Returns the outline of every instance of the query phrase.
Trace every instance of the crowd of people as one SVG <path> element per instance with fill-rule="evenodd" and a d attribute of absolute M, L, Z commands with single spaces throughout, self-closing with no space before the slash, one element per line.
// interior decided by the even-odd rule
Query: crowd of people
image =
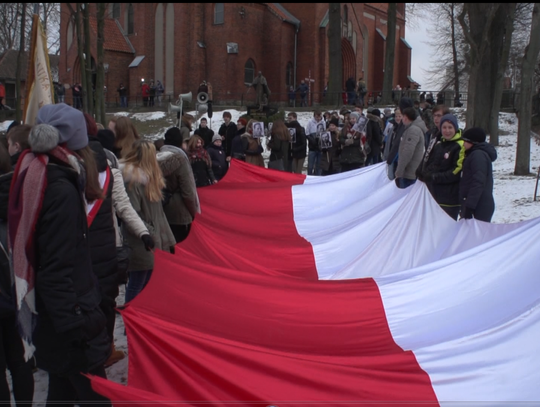
<path fill-rule="evenodd" d="M 253 129 L 261 123 L 241 116 L 235 124 L 229 111 L 223 112 L 223 122 L 216 135 L 203 117 L 195 130 L 195 117 L 184 113 L 180 127 L 169 127 L 162 139 L 152 142 L 144 139 L 128 117 L 112 117 L 105 129 L 91 116 L 63 103 L 43 106 L 38 113 L 36 126 L 13 122 L 7 130 L 5 142 L 0 142 L 0 322 L 0 400 L 9 400 L 12 393 L 18 405 L 31 405 L 34 385 L 32 371 L 37 367 L 49 372 L 48 400 L 58 402 L 81 400 L 107 406 L 108 401 L 93 391 L 85 373 L 106 377 L 105 368 L 126 356 L 114 346 L 115 307 L 120 285 L 126 283 L 125 302 L 129 303 L 141 292 L 151 278 L 156 248 L 174 253 L 176 244 L 187 238 L 192 222 L 200 210 L 197 189 L 217 183 L 225 176 L 233 158 L 265 168 L 263 142 L 269 152 L 267 168 L 297 173 L 303 173 L 307 157 L 307 175 L 323 176 L 345 172 L 386 161 L 389 176 L 399 188 L 407 188 L 419 180 L 424 182 L 437 203 L 451 218 L 475 218 L 489 223 L 494 212 L 492 162 L 498 157 L 481 128 L 459 129 L 458 120 L 446 106 L 434 105 L 428 117 L 410 98 L 402 98 L 395 110 L 363 109 L 359 102 L 352 111 L 345 107 L 335 112 L 315 110 L 305 129 L 299 122 L 296 112 L 289 112 L 284 120 L 275 120 L 262 138 Z M 12 381 L 11 392 L 5 374 L 8 368 Z"/>

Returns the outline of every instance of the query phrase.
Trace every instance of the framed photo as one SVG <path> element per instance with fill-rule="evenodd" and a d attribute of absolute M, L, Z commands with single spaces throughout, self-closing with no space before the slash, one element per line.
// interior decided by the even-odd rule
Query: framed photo
<path fill-rule="evenodd" d="M 332 147 L 332 140 L 331 133 L 328 131 L 321 133 L 320 142 L 320 144 L 322 149 L 327 149 Z"/>
<path fill-rule="evenodd" d="M 361 115 L 357 122 L 352 128 L 352 130 L 356 132 L 365 133 L 368 120 L 366 117 L 362 116 Z"/>
<path fill-rule="evenodd" d="M 289 128 L 290 138 L 290 142 L 292 143 L 296 143 L 296 129 L 294 128 Z"/>
<path fill-rule="evenodd" d="M 321 122 L 317 124 L 317 133 L 320 134 L 321 134 L 326 130 L 325 127 L 324 123 L 321 120 Z"/>
<path fill-rule="evenodd" d="M 256 138 L 260 138 L 264 136 L 264 123 L 262 122 L 253 122 L 252 126 L 253 132 L 253 137 Z"/>

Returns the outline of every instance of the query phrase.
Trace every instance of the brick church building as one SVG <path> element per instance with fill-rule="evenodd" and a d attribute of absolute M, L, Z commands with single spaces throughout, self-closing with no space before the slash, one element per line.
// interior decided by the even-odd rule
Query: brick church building
<path fill-rule="evenodd" d="M 329 16 L 327 3 L 109 3 L 105 29 L 105 81 L 109 98 L 117 97 L 116 89 L 121 81 L 128 89 L 130 99 L 141 96 L 141 80 L 161 80 L 166 92 L 175 101 L 179 93 L 196 92 L 200 83 L 205 80 L 213 84 L 213 101 L 225 103 L 249 102 L 255 98 L 253 88 L 247 96 L 248 85 L 260 70 L 266 78 L 271 92 L 271 102 L 286 101 L 289 87 L 299 85 L 301 80 L 308 79 L 315 104 L 320 101 L 329 76 L 328 29 Z M 357 79 L 363 78 L 369 91 L 377 92 L 382 90 L 387 22 L 387 3 L 341 3 L 343 79 L 344 83 L 350 77 Z M 62 3 L 61 12 L 59 77 L 61 82 L 72 84 L 80 81 L 80 64 L 77 53 L 76 31 L 67 5 Z M 414 82 L 410 76 L 411 48 L 405 40 L 405 3 L 398 3 L 394 79 L 394 86 L 400 84 L 403 89 Z M 91 17 L 92 45 L 92 68 L 97 60 L 97 23 L 95 17 Z"/>

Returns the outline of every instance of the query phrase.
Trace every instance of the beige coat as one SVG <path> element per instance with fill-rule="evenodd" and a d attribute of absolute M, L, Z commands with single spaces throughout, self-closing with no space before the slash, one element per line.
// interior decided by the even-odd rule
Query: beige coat
<path fill-rule="evenodd" d="M 148 177 L 139 168 L 121 163 L 120 165 L 126 186 L 126 190 L 133 208 L 141 218 L 154 240 L 156 249 L 167 251 L 176 244 L 174 236 L 170 228 L 164 213 L 161 201 L 155 202 L 150 202 L 146 196 L 146 186 L 148 182 Z M 129 228 L 123 227 L 123 233 L 127 242 L 132 249 L 128 271 L 140 271 L 153 269 L 154 265 L 154 253 L 146 250 L 143 243 L 139 237 L 130 232 Z"/>

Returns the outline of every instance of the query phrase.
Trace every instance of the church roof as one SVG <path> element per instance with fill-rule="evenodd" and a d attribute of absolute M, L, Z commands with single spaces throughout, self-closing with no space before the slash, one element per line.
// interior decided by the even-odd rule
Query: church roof
<path fill-rule="evenodd" d="M 104 26 L 104 48 L 105 50 L 129 53 L 136 53 L 131 43 L 123 31 L 119 23 L 116 19 L 106 18 Z M 97 39 L 97 18 L 90 16 L 90 27 Z"/>
<path fill-rule="evenodd" d="M 0 58 L 0 80 L 16 80 L 18 50 L 7 50 Z M 23 82 L 26 81 L 28 57 L 28 51 L 24 51 L 22 55 L 21 62 L 21 79 Z M 59 56 L 55 55 L 49 54 L 49 62 L 51 71 L 57 70 L 59 62 Z"/>
<path fill-rule="evenodd" d="M 270 10 L 284 21 L 288 22 L 294 25 L 298 28 L 300 25 L 300 20 L 295 17 L 288 11 L 279 3 L 266 3 L 266 4 Z"/>

